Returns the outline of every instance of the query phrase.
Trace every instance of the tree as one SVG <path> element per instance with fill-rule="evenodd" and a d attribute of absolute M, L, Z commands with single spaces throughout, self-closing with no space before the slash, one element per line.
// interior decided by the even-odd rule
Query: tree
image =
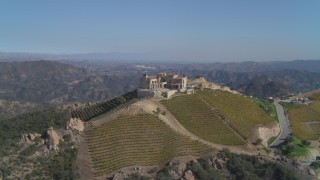
<path fill-rule="evenodd" d="M 320 161 L 315 161 L 313 162 L 309 165 L 315 169 L 319 169 L 320 167 Z"/>
<path fill-rule="evenodd" d="M 287 135 L 285 142 L 288 144 L 293 142 L 294 141 L 294 137 L 290 135 L 288 137 Z"/>
<path fill-rule="evenodd" d="M 287 145 L 287 148 L 286 149 L 288 153 L 294 152 L 295 148 L 293 145 Z"/>
<path fill-rule="evenodd" d="M 312 143 L 311 142 L 307 140 L 303 140 L 301 141 L 302 145 L 307 146 L 308 146 Z"/>

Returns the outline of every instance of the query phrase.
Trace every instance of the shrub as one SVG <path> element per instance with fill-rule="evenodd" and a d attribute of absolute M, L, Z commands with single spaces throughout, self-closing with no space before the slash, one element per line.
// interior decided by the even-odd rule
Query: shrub
<path fill-rule="evenodd" d="M 315 161 L 311 163 L 310 166 L 314 168 L 315 169 L 320 169 L 320 161 Z"/>
<path fill-rule="evenodd" d="M 307 146 L 308 146 L 312 143 L 311 142 L 307 140 L 303 140 L 301 141 L 302 145 Z"/>
<path fill-rule="evenodd" d="M 285 142 L 286 143 L 288 144 L 293 142 L 294 141 L 294 137 L 290 135 L 286 137 Z"/>
<path fill-rule="evenodd" d="M 69 134 L 67 134 L 63 136 L 64 141 L 69 142 L 71 141 L 71 135 Z"/>

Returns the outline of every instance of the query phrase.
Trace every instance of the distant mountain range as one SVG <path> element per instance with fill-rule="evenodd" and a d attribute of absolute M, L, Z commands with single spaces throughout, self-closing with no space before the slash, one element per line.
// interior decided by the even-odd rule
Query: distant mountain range
<path fill-rule="evenodd" d="M 68 61 L 68 64 L 54 61 L 41 61 L 5 62 L 0 62 L 0 98 L 6 102 L 14 101 L 14 103 L 2 103 L 5 107 L 0 106 L 0 110 L 12 109 L 10 111 L 18 111 L 20 102 L 22 108 L 27 103 L 31 103 L 33 107 L 46 107 L 78 102 L 94 102 L 105 99 L 109 99 L 139 87 L 139 79 L 143 73 L 155 74 L 161 72 L 173 72 L 193 78 L 200 75 L 205 77 L 209 81 L 228 86 L 245 94 L 265 98 L 270 96 L 274 97 L 301 92 L 305 92 L 320 88 L 320 61 L 261 62 L 218 63 L 203 64 L 153 63 L 127 63 L 96 61 Z M 10 117 L 10 112 L 5 114 Z"/>
<path fill-rule="evenodd" d="M 80 68 L 70 65 L 52 61 L 28 61 L 24 62 L 0 62 L 0 100 L 13 101 L 17 104 L 20 102 L 22 104 L 29 102 L 33 104 L 33 107 L 39 108 L 39 106 L 54 106 L 77 102 L 95 102 L 104 99 L 109 99 L 134 89 L 138 87 L 139 78 L 132 75 L 128 76 L 120 76 L 97 74 L 84 68 Z M 17 109 L 17 112 L 23 112 L 23 110 L 12 108 L 12 103 L 7 105 L 3 103 L 0 109 L 6 110 L 10 108 L 13 114 Z M 10 116 L 10 112 L 8 112 L 6 116 Z M 19 107 L 18 104 L 13 107 Z"/>

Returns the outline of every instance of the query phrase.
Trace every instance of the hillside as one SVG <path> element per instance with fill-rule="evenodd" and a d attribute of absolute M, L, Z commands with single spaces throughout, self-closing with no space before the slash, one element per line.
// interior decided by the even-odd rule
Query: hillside
<path fill-rule="evenodd" d="M 110 101 L 86 106 L 72 111 L 53 110 L 21 115 L 16 118 L 0 121 L 0 156 L 5 157 L 10 153 L 10 159 L 3 157 L 0 167 L 0 173 L 6 177 L 17 177 L 19 169 L 23 168 L 22 176 L 28 178 L 40 177 L 49 179 L 49 175 L 55 179 L 72 179 L 80 177 L 82 179 L 103 179 L 111 177 L 175 177 L 181 178 L 189 169 L 194 176 L 199 178 L 207 176 L 219 177 L 226 179 L 233 177 L 247 177 L 251 176 L 268 177 L 278 176 L 279 172 L 290 176 L 289 170 L 278 167 L 278 162 L 271 166 L 266 166 L 272 160 L 267 158 L 257 161 L 258 157 L 248 156 L 266 152 L 261 145 L 255 145 L 246 138 L 253 134 L 257 125 L 267 124 L 273 120 L 254 101 L 247 97 L 220 90 L 210 91 L 205 90 L 191 95 L 179 95 L 163 102 L 164 106 L 155 98 L 145 99 L 138 101 L 124 101 L 125 98 L 116 98 Z M 72 114 L 85 115 L 91 115 L 96 118 L 88 117 L 84 133 L 76 130 L 64 129 Z M 230 154 L 225 150 L 221 151 L 228 157 L 237 159 L 230 161 L 216 151 L 229 147 L 232 152 L 249 154 L 241 157 L 244 164 L 247 160 L 250 165 L 272 174 L 262 175 L 255 171 L 247 170 L 237 163 L 240 159 Z M 58 132 L 61 138 L 58 151 L 47 150 L 46 131 L 51 126 Z M 43 135 L 34 140 L 18 140 L 24 133 L 38 133 Z M 240 114 L 240 105 L 252 111 Z M 206 166 L 201 159 L 207 159 L 211 166 Z M 201 164 L 203 173 L 199 174 L 196 168 L 200 169 Z M 219 104 L 212 104 L 211 99 L 215 99 Z M 239 175 L 249 171 L 251 175 Z M 108 112 L 116 107 L 120 107 L 111 113 Z M 129 99 L 136 93 L 131 91 Z M 242 119 L 231 119 L 235 115 Z M 22 167 L 28 160 L 27 167 Z M 250 159 L 256 159 L 252 163 Z M 276 170 L 275 166 L 281 169 Z M 222 98 L 226 102 L 221 102 Z M 199 158 L 199 163 L 195 160 Z"/>
<path fill-rule="evenodd" d="M 218 116 L 204 103 L 196 96 L 192 95 L 193 96 L 179 96 L 169 100 L 162 101 L 172 114 L 176 117 L 179 122 L 191 132 L 200 137 L 213 143 L 235 145 L 244 144 L 244 141 L 240 138 L 220 120 Z"/>
<path fill-rule="evenodd" d="M 91 130 L 86 133 L 89 146 L 89 151 L 91 155 L 96 175 L 101 175 L 110 173 L 122 167 L 134 165 L 144 166 L 151 165 L 161 164 L 174 157 L 185 155 L 199 155 L 213 151 L 213 149 L 196 141 L 193 141 L 175 132 L 167 126 L 154 115 L 141 114 L 141 115 L 121 117 Z"/>
<path fill-rule="evenodd" d="M 76 66 L 50 61 L 30 61 L 26 62 L 0 62 L 0 99 L 4 100 L 0 102 L 15 102 L 10 106 L 8 103 L 0 104 L 0 119 L 6 115 L 6 117 L 12 117 L 17 114 L 30 111 L 36 110 L 36 107 L 49 107 L 68 104 L 78 102 L 93 102 L 101 100 L 109 99 L 135 89 L 138 85 L 137 77 L 130 75 L 116 75 L 96 74 L 87 69 L 75 67 Z M 20 111 L 19 109 L 13 107 L 21 107 Z M 27 103 L 31 106 L 26 107 Z"/>
<path fill-rule="evenodd" d="M 315 93 L 312 93 L 305 97 L 309 97 L 312 101 L 312 102 L 306 105 L 307 104 L 292 104 L 290 103 L 284 104 L 286 108 L 288 113 L 288 117 L 292 128 L 293 134 L 302 139 L 314 140 L 318 140 L 320 137 L 320 93 L 316 91 Z"/>
<path fill-rule="evenodd" d="M 258 138 L 268 138 L 263 140 L 264 145 L 273 136 L 277 136 L 279 132 L 275 130 L 274 134 L 268 134 L 268 135 L 257 133 L 257 129 L 268 124 L 271 129 L 276 128 L 274 116 L 274 112 L 271 113 L 262 106 L 257 104 L 256 99 L 233 93 L 227 91 L 217 90 L 203 90 L 191 95 L 185 95 L 171 98 L 173 99 L 161 101 L 185 128 L 186 127 L 189 131 L 202 138 L 214 143 L 229 145 L 238 145 L 245 144 Z M 246 110 L 250 108 L 250 112 Z"/>

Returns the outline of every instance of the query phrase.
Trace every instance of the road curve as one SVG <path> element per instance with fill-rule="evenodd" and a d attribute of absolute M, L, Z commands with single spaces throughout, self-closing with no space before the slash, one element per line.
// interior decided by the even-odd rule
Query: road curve
<path fill-rule="evenodd" d="M 289 125 L 289 121 L 287 119 L 285 114 L 284 109 L 278 102 L 279 101 L 275 101 L 274 104 L 276 108 L 278 118 L 280 126 L 281 131 L 280 134 L 275 141 L 271 144 L 270 143 L 270 147 L 276 147 L 284 141 L 285 139 L 291 132 Z"/>

